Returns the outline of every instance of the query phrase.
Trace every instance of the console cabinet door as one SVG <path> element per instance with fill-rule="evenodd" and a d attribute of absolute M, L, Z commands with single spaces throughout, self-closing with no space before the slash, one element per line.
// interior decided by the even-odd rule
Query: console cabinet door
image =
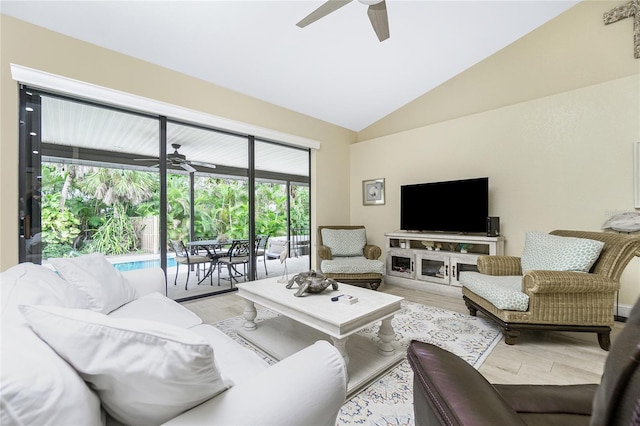
<path fill-rule="evenodd" d="M 478 256 L 469 254 L 462 254 L 458 255 L 454 255 L 450 256 L 450 284 L 456 286 L 462 286 L 459 280 L 460 274 L 466 271 L 478 271 L 477 264 L 477 260 Z"/>
<path fill-rule="evenodd" d="M 387 256 L 386 272 L 388 275 L 411 279 L 415 279 L 415 256 L 411 250 L 393 248 L 388 251 Z"/>
<path fill-rule="evenodd" d="M 449 285 L 450 281 L 450 257 L 448 253 L 443 253 L 435 251 L 425 251 L 425 253 L 420 254 L 416 254 L 416 279 L 426 281 Z"/>

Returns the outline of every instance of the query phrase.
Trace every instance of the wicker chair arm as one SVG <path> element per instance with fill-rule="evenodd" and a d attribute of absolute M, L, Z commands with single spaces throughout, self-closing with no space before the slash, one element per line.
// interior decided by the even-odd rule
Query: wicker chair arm
<path fill-rule="evenodd" d="M 550 271 L 536 270 L 534 271 L 529 271 L 524 275 L 522 283 L 522 291 L 531 296 L 535 294 L 550 293 L 612 293 L 618 290 L 620 286 L 619 282 L 613 280 L 613 279 L 596 274 L 567 271 Z"/>
<path fill-rule="evenodd" d="M 374 260 L 379 258 L 381 256 L 382 252 L 380 247 L 375 245 L 365 245 L 363 252 L 365 258 Z"/>
<path fill-rule="evenodd" d="M 477 261 L 478 269 L 480 273 L 487 275 L 503 276 L 518 275 L 522 275 L 521 262 L 520 257 L 510 256 L 480 256 Z"/>
<path fill-rule="evenodd" d="M 332 255 L 331 250 L 330 248 L 324 245 L 320 245 L 317 250 L 318 256 L 321 260 L 330 260 L 332 259 Z"/>

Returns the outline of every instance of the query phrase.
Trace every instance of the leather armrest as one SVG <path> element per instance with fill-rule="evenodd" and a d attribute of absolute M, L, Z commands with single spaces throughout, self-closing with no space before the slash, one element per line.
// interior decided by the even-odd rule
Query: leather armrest
<path fill-rule="evenodd" d="M 364 249 L 363 250 L 363 254 L 365 258 L 373 260 L 377 259 L 381 256 L 382 252 L 380 247 L 376 245 L 365 245 Z"/>
<path fill-rule="evenodd" d="M 469 364 L 457 356 L 434 345 L 412 340 L 408 350 L 407 357 L 414 373 L 414 407 L 417 425 L 424 424 L 470 425 L 476 426 L 521 425 L 525 424 L 518 415 L 487 380 Z"/>
<path fill-rule="evenodd" d="M 574 414 L 590 416 L 592 411 L 592 404 L 595 394 L 597 388 L 597 384 L 563 385 L 500 385 L 496 384 L 494 387 L 514 410 L 520 413 L 551 413 Z"/>
<path fill-rule="evenodd" d="M 479 272 L 486 275 L 505 276 L 509 276 L 522 275 L 521 262 L 521 258 L 513 256 L 480 256 L 478 259 L 477 264 Z"/>
<path fill-rule="evenodd" d="M 321 260 L 330 260 L 332 259 L 332 255 L 331 250 L 329 247 L 323 245 L 319 245 L 317 250 L 318 256 Z"/>

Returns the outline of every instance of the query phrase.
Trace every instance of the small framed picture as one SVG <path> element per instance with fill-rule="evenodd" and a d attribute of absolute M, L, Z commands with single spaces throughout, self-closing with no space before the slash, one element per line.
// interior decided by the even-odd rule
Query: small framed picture
<path fill-rule="evenodd" d="M 383 178 L 378 179 L 368 180 L 363 181 L 363 205 L 381 205 L 385 204 L 385 183 Z"/>

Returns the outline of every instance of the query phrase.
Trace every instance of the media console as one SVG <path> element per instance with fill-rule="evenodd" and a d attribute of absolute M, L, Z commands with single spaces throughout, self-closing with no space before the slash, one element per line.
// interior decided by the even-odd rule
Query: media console
<path fill-rule="evenodd" d="M 504 255 L 504 236 L 490 237 L 485 235 L 467 234 L 407 232 L 399 231 L 385 234 L 386 240 L 386 270 L 385 283 L 395 284 L 446 293 L 459 292 L 459 275 L 465 271 L 477 271 L 477 258 L 482 255 Z M 434 287 L 429 283 L 439 284 Z"/>

